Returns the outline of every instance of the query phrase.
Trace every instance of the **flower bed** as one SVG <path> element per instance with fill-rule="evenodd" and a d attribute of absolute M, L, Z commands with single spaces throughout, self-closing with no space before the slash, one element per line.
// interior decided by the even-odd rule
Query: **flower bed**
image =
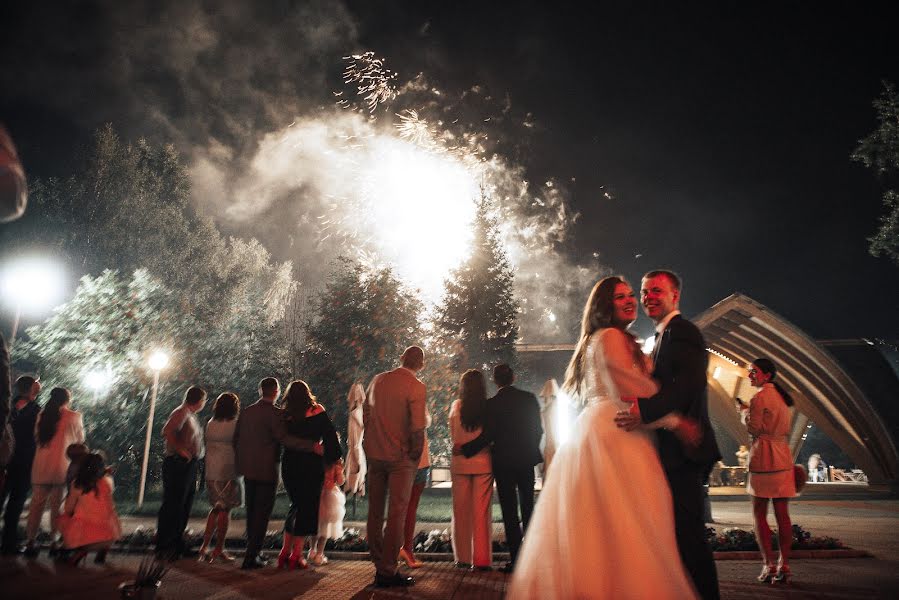
<path fill-rule="evenodd" d="M 707 538 L 712 550 L 719 556 L 749 558 L 760 550 L 754 532 L 736 528 L 729 528 L 718 531 L 712 527 L 707 527 Z M 812 551 L 808 556 L 824 557 L 829 556 L 828 551 L 852 551 L 838 539 L 827 536 L 813 536 L 799 525 L 793 525 L 793 539 L 792 550 L 797 551 Z M 452 542 L 449 530 L 434 529 L 429 531 L 420 531 L 414 538 L 414 552 L 425 555 L 452 555 Z M 368 542 L 358 529 L 348 527 L 341 538 L 327 541 L 326 550 L 330 552 L 347 553 L 368 553 Z M 155 531 L 139 527 L 119 541 L 119 548 L 127 550 L 144 551 L 154 543 Z M 262 548 L 273 550 L 281 548 L 282 532 L 272 530 L 267 533 Z M 246 545 L 243 538 L 229 538 L 226 545 L 229 549 L 240 550 Z M 198 547 L 202 537 L 196 532 L 188 530 L 188 547 Z M 508 553 L 508 547 L 504 541 L 493 540 L 493 552 L 497 554 Z M 773 548 L 777 550 L 778 542 L 776 534 L 772 536 Z M 862 552 L 853 552 L 853 555 L 866 555 Z"/>

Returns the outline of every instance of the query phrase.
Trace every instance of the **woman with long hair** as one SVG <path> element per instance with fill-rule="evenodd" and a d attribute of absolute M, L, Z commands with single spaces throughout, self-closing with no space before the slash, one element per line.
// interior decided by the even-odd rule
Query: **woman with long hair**
<path fill-rule="evenodd" d="M 752 497 L 753 513 L 756 532 L 764 563 L 758 581 L 766 583 L 788 582 L 791 576 L 789 556 L 793 538 L 792 525 L 788 507 L 789 499 L 797 495 L 794 473 L 794 464 L 788 441 L 792 418 L 793 400 L 787 391 L 774 381 L 777 371 L 775 364 L 767 358 L 758 358 L 753 362 L 748 374 L 751 385 L 760 389 L 749 403 L 746 422 L 747 428 L 753 439 L 749 455 L 747 491 Z M 772 546 L 772 532 L 767 520 L 769 498 L 773 504 L 775 517 L 777 523 L 780 554 L 779 561 L 775 564 Z"/>
<path fill-rule="evenodd" d="M 486 447 L 469 459 L 462 455 L 453 455 L 451 461 L 452 497 L 453 512 L 451 525 L 453 550 L 456 566 L 463 568 L 472 567 L 481 570 L 490 570 L 492 562 L 492 513 L 493 477 L 490 450 Z M 480 435 L 483 427 L 487 398 L 486 381 L 482 371 L 470 369 L 461 376 L 458 391 L 458 399 L 451 405 L 449 416 L 451 439 L 454 446 L 462 445 L 475 439 Z"/>
<path fill-rule="evenodd" d="M 278 558 L 278 567 L 292 569 L 308 567 L 308 562 L 302 557 L 306 536 L 317 537 L 321 493 L 324 481 L 325 469 L 342 457 L 336 430 L 323 406 L 319 403 L 306 382 L 296 379 L 287 386 L 283 400 L 288 419 L 287 429 L 289 434 L 300 438 L 321 442 L 324 448 L 323 456 L 306 452 L 298 452 L 285 448 L 281 465 L 282 479 L 291 501 L 291 505 L 285 523 L 283 546 Z M 316 563 L 316 554 L 311 554 L 309 559 Z"/>
<path fill-rule="evenodd" d="M 32 497 L 28 513 L 26 529 L 27 543 L 25 553 L 29 556 L 36 556 L 38 551 L 35 541 L 45 509 L 49 509 L 50 514 L 51 556 L 57 548 L 58 523 L 62 507 L 63 497 L 66 490 L 66 475 L 70 461 L 67 452 L 69 445 L 83 443 L 85 439 L 81 414 L 69 408 L 71 397 L 69 390 L 58 387 L 52 389 L 48 400 L 38 416 L 35 433 L 37 448 L 31 472 Z"/>
<path fill-rule="evenodd" d="M 596 283 L 584 308 L 580 336 L 566 374 L 565 391 L 578 397 L 585 408 L 575 422 L 569 440 L 559 448 L 538 501 L 508 591 L 508 598 L 693 598 L 697 595 L 682 563 L 676 544 L 672 498 L 653 440 L 652 432 L 642 428 L 629 432 L 615 426 L 615 413 L 628 408 L 632 399 L 653 397 L 660 388 L 651 377 L 651 364 L 627 329 L 637 316 L 637 303 L 631 286 L 621 277 L 613 276 Z M 677 427 L 682 419 L 671 412 L 651 427 Z"/>
<path fill-rule="evenodd" d="M 227 562 L 232 562 L 236 559 L 225 551 L 224 544 L 229 526 L 231 510 L 241 504 L 240 481 L 236 472 L 234 442 L 237 420 L 240 410 L 240 402 L 237 395 L 230 392 L 219 394 L 213 405 L 213 416 L 207 423 L 204 436 L 206 444 L 205 463 L 206 486 L 211 507 L 208 516 L 202 544 L 199 551 L 199 560 L 213 562 L 218 559 Z M 214 533 L 216 534 L 216 546 L 211 553 L 207 552 Z"/>

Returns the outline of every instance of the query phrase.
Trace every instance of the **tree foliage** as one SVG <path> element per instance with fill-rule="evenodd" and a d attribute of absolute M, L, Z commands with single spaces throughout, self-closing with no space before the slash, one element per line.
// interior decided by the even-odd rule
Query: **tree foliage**
<path fill-rule="evenodd" d="M 437 326 L 447 348 L 455 357 L 453 364 L 457 371 L 473 368 L 488 369 L 502 361 L 514 366 L 516 362 L 515 343 L 518 337 L 518 304 L 513 291 L 514 274 L 499 237 L 495 218 L 491 213 L 491 203 L 483 196 L 478 204 L 474 223 L 471 255 L 462 265 L 452 272 L 447 282 L 443 300 L 437 311 Z"/>
<path fill-rule="evenodd" d="M 74 406 L 83 412 L 90 446 L 104 449 L 118 466 L 117 479 L 127 488 L 137 482 L 148 414 L 148 393 L 153 377 L 147 365 L 148 355 L 155 349 L 165 349 L 171 356 L 170 366 L 161 375 L 161 387 L 152 439 L 153 457 L 160 457 L 162 441 L 159 431 L 169 412 L 180 402 L 185 389 L 191 385 L 201 385 L 213 396 L 228 389 L 238 392 L 245 401 L 253 401 L 257 382 L 264 376 L 283 373 L 287 349 L 280 347 L 263 302 L 239 304 L 213 329 L 184 309 L 176 295 L 142 269 L 127 278 L 108 270 L 97 277 L 84 276 L 74 297 L 43 324 L 28 329 L 28 338 L 18 350 L 30 362 L 38 365 L 47 386 L 67 387 L 73 391 Z M 89 389 L 85 376 L 92 371 L 102 373 L 109 383 L 101 390 Z M 151 484 L 157 480 L 158 464 L 151 460 Z"/>
<path fill-rule="evenodd" d="M 345 439 L 347 414 L 346 398 L 352 384 L 357 382 L 367 386 L 374 374 L 397 367 L 399 357 L 406 346 L 422 343 L 423 334 L 419 320 L 422 312 L 422 304 L 414 292 L 405 287 L 389 268 L 369 269 L 347 258 L 338 258 L 327 282 L 314 299 L 314 310 L 305 327 L 306 336 L 302 345 L 299 376 L 309 383 Z"/>
<path fill-rule="evenodd" d="M 191 201 L 188 174 L 172 146 L 154 146 L 143 140 L 125 144 L 109 126 L 96 132 L 92 145 L 71 176 L 32 182 L 32 205 L 27 217 L 4 230 L 3 249 L 20 252 L 32 246 L 68 259 L 70 270 L 84 275 L 74 297 L 46 322 L 29 330 L 14 350 L 17 365 L 37 368 L 49 384 L 72 388 L 85 414 L 86 427 L 91 431 L 91 441 L 105 448 L 119 465 L 120 480 L 126 485 L 133 481 L 140 462 L 135 463 L 134 449 L 143 449 L 148 381 L 145 356 L 154 345 L 173 353 L 172 366 L 164 373 L 157 426 L 179 400 L 186 385 L 202 385 L 213 395 L 228 389 L 237 392 L 245 403 L 254 401 L 258 382 L 263 376 L 288 376 L 289 352 L 284 319 L 296 293 L 291 263 L 276 263 L 256 239 L 225 238 L 209 219 L 197 213 Z M 113 376 L 116 383 L 99 395 L 86 388 L 83 377 L 94 369 Z M 158 435 L 153 435 L 154 447 L 161 443 Z"/>
<path fill-rule="evenodd" d="M 873 236 L 868 238 L 870 253 L 875 256 L 885 255 L 899 266 L 899 192 L 895 189 L 899 181 L 899 97 L 893 84 L 884 81 L 884 90 L 872 104 L 877 112 L 878 127 L 861 141 L 851 156 L 852 160 L 860 162 L 869 168 L 873 169 L 885 187 L 882 199 L 886 212 L 880 218 L 880 226 Z"/>

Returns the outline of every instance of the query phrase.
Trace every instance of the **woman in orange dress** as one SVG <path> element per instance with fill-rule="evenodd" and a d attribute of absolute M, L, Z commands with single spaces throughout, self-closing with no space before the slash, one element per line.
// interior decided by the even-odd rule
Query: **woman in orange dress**
<path fill-rule="evenodd" d="M 753 439 L 749 457 L 747 491 L 752 497 L 755 527 L 759 545 L 765 561 L 758 580 L 765 583 L 787 582 L 791 575 L 789 564 L 789 553 L 792 542 L 792 527 L 788 506 L 789 498 L 797 496 L 793 468 L 793 460 L 788 441 L 792 417 L 793 401 L 789 394 L 774 381 L 778 370 L 773 362 L 765 357 L 754 360 L 749 373 L 750 383 L 760 391 L 751 399 L 746 421 L 747 428 Z M 777 524 L 780 553 L 780 560 L 775 564 L 771 542 L 772 532 L 767 521 L 768 499 L 772 501 Z"/>

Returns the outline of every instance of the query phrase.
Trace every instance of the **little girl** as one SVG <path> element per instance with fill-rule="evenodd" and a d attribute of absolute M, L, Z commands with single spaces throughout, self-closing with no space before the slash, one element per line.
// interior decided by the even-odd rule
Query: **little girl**
<path fill-rule="evenodd" d="M 340 487 L 345 483 L 344 472 L 344 464 L 342 458 L 338 460 L 326 469 L 319 507 L 319 524 L 318 535 L 309 551 L 308 561 L 317 566 L 327 563 L 328 559 L 324 554 L 327 538 L 338 539 L 343 535 L 343 519 L 345 515 L 345 502 L 346 498 Z"/>
<path fill-rule="evenodd" d="M 71 564 L 76 565 L 83 560 L 89 551 L 98 551 L 94 562 L 101 564 L 105 562 L 106 553 L 111 546 L 121 535 L 121 529 L 113 498 L 114 483 L 100 454 L 90 453 L 83 458 L 77 474 L 69 490 L 64 509 L 64 513 L 60 518 L 60 527 L 65 548 L 75 551 L 70 560 Z"/>

